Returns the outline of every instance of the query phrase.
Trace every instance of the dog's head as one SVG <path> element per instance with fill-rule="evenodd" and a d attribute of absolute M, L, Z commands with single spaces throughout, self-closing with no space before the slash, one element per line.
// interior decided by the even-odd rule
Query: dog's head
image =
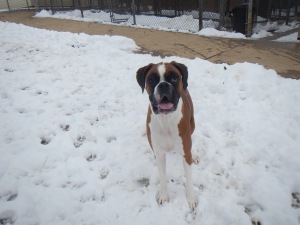
<path fill-rule="evenodd" d="M 151 103 L 152 109 L 155 114 L 167 114 L 175 111 L 181 95 L 181 92 L 186 89 L 188 85 L 187 81 L 188 77 L 188 72 L 187 67 L 183 64 L 173 61 L 170 63 L 166 63 L 150 64 L 146 66 L 139 69 L 136 76 L 138 84 L 142 87 L 142 92 L 146 89 Z"/>

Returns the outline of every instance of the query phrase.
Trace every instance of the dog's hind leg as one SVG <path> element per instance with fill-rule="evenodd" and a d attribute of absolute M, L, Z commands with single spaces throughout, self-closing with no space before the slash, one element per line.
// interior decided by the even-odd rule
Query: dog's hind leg
<path fill-rule="evenodd" d="M 193 184 L 192 173 L 192 164 L 190 165 L 187 163 L 185 159 L 184 158 L 183 162 L 186 178 L 186 195 L 189 206 L 191 210 L 193 210 L 197 207 L 198 201 L 197 203 L 197 198 L 195 197 Z"/>

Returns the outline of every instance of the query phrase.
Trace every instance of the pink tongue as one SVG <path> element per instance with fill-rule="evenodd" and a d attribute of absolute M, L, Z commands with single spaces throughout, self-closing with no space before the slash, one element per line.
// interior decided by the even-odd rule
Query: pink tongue
<path fill-rule="evenodd" d="M 172 103 L 160 103 L 158 106 L 159 108 L 164 110 L 168 110 L 172 109 L 173 105 Z"/>

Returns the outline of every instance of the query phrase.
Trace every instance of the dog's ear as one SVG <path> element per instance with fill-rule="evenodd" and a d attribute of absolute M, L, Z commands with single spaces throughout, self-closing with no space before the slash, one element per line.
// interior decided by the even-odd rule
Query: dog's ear
<path fill-rule="evenodd" d="M 149 71 L 154 64 L 150 63 L 149 65 L 142 67 L 139 69 L 138 70 L 136 74 L 136 78 L 138 83 L 142 89 L 142 92 L 144 92 L 145 84 L 145 80 L 147 72 Z"/>
<path fill-rule="evenodd" d="M 172 61 L 171 64 L 177 68 L 180 72 L 182 77 L 183 87 L 185 89 L 187 88 L 188 84 L 187 79 L 188 81 L 188 70 L 186 66 L 183 64 L 175 62 L 177 61 Z"/>

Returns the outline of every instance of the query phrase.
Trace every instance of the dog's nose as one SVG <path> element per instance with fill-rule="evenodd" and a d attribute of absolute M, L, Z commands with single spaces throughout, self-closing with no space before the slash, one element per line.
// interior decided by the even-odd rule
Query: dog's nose
<path fill-rule="evenodd" d="M 168 91 L 170 86 L 171 85 L 167 82 L 161 82 L 158 87 L 160 91 Z"/>

